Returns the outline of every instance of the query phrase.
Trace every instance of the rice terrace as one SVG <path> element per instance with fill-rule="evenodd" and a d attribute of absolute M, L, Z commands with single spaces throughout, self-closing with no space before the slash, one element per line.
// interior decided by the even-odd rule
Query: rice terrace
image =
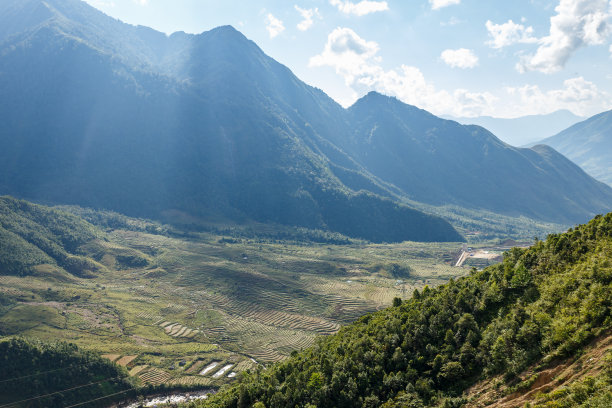
<path fill-rule="evenodd" d="M 331 0 L 288 2 L 120 0 L 0 0 L 0 408 L 311 408 L 612 407 L 612 83 L 609 68 L 612 55 L 612 0 L 491 1 L 433 0 Z"/>
<path fill-rule="evenodd" d="M 240 372 L 282 360 L 296 350 L 301 350 L 313 345 L 316 336 L 332 334 L 362 315 L 390 306 L 394 297 L 409 298 L 414 289 L 437 285 L 469 272 L 469 267 L 452 267 L 461 247 L 459 243 L 430 243 L 374 244 L 344 238 L 341 243 L 318 243 L 290 237 L 286 239 L 260 238 L 288 231 L 265 226 L 267 233 L 258 232 L 255 237 L 233 227 L 224 232 L 186 232 L 148 221 L 71 207 L 67 208 L 106 229 L 98 238 L 78 250 L 100 264 L 100 273 L 94 278 L 81 278 L 70 275 L 53 265 L 36 265 L 33 277 L 0 276 L 0 294 L 15 301 L 0 317 L 0 327 L 4 335 L 22 335 L 51 340 L 59 337 L 86 349 L 95 349 L 109 360 L 125 368 L 145 385 L 214 386 L 232 381 Z"/>

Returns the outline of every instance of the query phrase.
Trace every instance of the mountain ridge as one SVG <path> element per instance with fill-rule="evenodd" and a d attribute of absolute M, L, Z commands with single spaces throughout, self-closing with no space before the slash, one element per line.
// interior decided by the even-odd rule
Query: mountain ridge
<path fill-rule="evenodd" d="M 585 171 L 597 179 L 606 183 L 612 185 L 612 140 L 612 111 L 607 111 L 593 116 L 566 129 L 553 136 L 539 141 L 538 144 L 545 144 L 554 148 L 582 167 Z"/>
<path fill-rule="evenodd" d="M 538 115 L 529 115 L 512 118 L 500 118 L 488 116 L 481 116 L 472 118 L 456 117 L 445 117 L 448 119 L 454 120 L 466 125 L 472 124 L 482 126 L 498 136 L 502 140 L 510 145 L 524 147 L 537 141 L 544 135 L 550 135 L 555 134 L 576 123 L 585 118 L 578 116 L 568 110 L 562 109 L 548 114 Z"/>
<path fill-rule="evenodd" d="M 448 189 L 462 192 L 449 169 L 470 165 L 475 180 L 480 184 L 478 151 L 507 148 L 490 133 L 439 118 L 402 103 L 394 115 L 377 106 L 371 108 L 394 119 L 389 126 L 404 145 L 403 155 L 411 152 L 404 136 L 413 134 L 428 151 L 411 167 L 404 162 L 399 148 L 382 144 L 376 148 L 393 154 L 382 158 L 401 174 L 367 162 L 362 133 L 373 128 L 354 112 L 359 104 L 346 111 L 323 92 L 302 82 L 286 67 L 266 55 L 256 44 L 228 25 L 196 35 L 179 33 L 168 36 L 150 29 L 125 25 L 76 0 L 31 1 L 14 6 L 53 5 L 55 12 L 35 29 L 5 37 L 0 46 L 0 84 L 8 95 L 0 100 L 1 192 L 31 199 L 112 209 L 132 215 L 155 217 L 161 210 L 176 209 L 199 215 L 219 213 L 234 219 L 244 218 L 314 228 L 332 228 L 353 237 L 361 222 L 369 224 L 367 239 L 461 240 L 449 224 L 404 205 L 414 198 L 436 205 L 449 203 L 566 223 L 578 222 L 610 207 L 612 191 L 581 175 L 551 196 L 543 197 L 536 186 L 518 199 L 519 205 L 508 204 L 508 193 L 496 183 L 489 183 L 491 190 L 481 189 L 478 195 L 457 198 L 443 192 Z M 550 177 L 532 164 L 524 176 L 546 184 Z M 442 131 L 451 130 L 472 146 L 470 152 Z M 452 141 L 463 156 L 438 154 Z M 497 162 L 508 176 L 513 176 L 503 154 Z M 410 186 L 409 180 L 418 180 L 419 189 Z M 572 191 L 580 182 L 587 187 Z M 427 176 L 409 179 L 411 173 Z M 564 179 L 549 166 L 554 177 Z"/>
<path fill-rule="evenodd" d="M 312 92 L 322 93 L 298 81 L 287 68 L 269 58 L 252 42 L 232 28 L 225 27 L 192 37 L 196 57 L 184 71 L 188 76 L 179 81 L 170 76 L 129 67 L 129 59 L 113 59 L 112 55 L 65 35 L 63 27 L 54 22 L 23 34 L 25 41 L 15 36 L 11 37 L 26 53 L 18 52 L 4 44 L 5 55 L 0 62 L 0 69 L 14 80 L 3 82 L 7 92 L 17 95 L 15 99 L 4 98 L 6 124 L 2 128 L 3 158 L 9 167 L 0 181 L 3 191 L 29 198 L 111 208 L 138 215 L 151 215 L 172 205 L 197 214 L 219 211 L 237 218 L 243 214 L 254 219 L 310 227 L 323 227 L 333 223 L 337 231 L 350 235 L 358 229 L 367 235 L 360 238 L 380 240 L 462 240 L 461 236 L 446 222 L 400 204 L 391 204 L 377 196 L 347 189 L 332 172 L 323 151 L 367 183 L 379 184 L 380 192 L 386 191 L 384 185 L 358 172 L 355 163 L 309 128 L 294 125 L 304 120 L 298 114 L 290 111 L 283 92 L 271 95 L 276 79 L 236 92 L 252 80 L 234 59 L 258 60 L 262 71 L 271 66 L 276 75 L 299 86 L 300 91 L 290 97 L 306 99 L 300 106 L 312 110 Z M 33 78 L 28 75 L 28 67 L 55 64 L 53 71 L 65 75 L 77 66 L 77 72 L 59 80 L 64 85 L 52 92 L 58 78 L 41 76 Z M 245 48 L 244 52 L 208 53 L 220 45 L 209 40 L 216 36 L 238 38 L 232 46 Z M 364 211 L 372 215 L 367 229 L 362 228 L 355 217 Z M 39 145 L 42 160 L 30 157 L 29 148 Z M 275 103 L 266 105 L 259 102 L 263 95 L 273 96 Z M 32 106 L 32 101 L 45 101 L 44 106 Z M 20 138 L 11 140 L 10 136 L 17 129 Z M 104 158 L 112 158 L 114 165 L 108 166 Z M 113 180 L 116 185 L 110 189 L 106 180 Z M 53 137 L 40 140 L 40 135 L 46 133 Z M 204 85 L 190 86 L 194 81 L 201 81 Z M 219 82 L 219 74 L 230 81 Z M 346 211 L 336 211 L 335 206 L 344 207 Z M 32 52 L 38 61 L 28 58 Z M 224 83 L 216 88 L 208 85 Z"/>
<path fill-rule="evenodd" d="M 372 173 L 394 184 L 415 201 L 437 204 L 451 203 L 470 208 L 482 208 L 503 213 L 520 214 L 550 221 L 554 219 L 570 223 L 579 217 L 580 208 L 588 207 L 604 209 L 610 206 L 610 195 L 608 189 L 585 174 L 564 157 L 541 148 L 535 149 L 515 148 L 503 142 L 487 130 L 477 125 L 461 125 L 454 121 L 442 119 L 420 109 L 403 103 L 397 99 L 371 92 L 349 108 L 355 124 L 355 130 L 349 143 L 336 142 Z M 563 211 L 574 214 L 566 219 L 555 205 L 547 205 L 551 202 L 569 202 Z M 508 195 L 514 195 L 516 201 L 508 201 Z"/>

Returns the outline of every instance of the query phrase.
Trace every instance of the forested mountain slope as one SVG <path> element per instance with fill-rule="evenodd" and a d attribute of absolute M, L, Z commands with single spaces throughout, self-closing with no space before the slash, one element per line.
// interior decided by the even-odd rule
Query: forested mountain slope
<path fill-rule="evenodd" d="M 282 407 L 394 407 L 459 406 L 467 402 L 462 393 L 480 380 L 502 375 L 504 383 L 510 383 L 525 369 L 537 363 L 540 370 L 553 366 L 563 359 L 578 353 L 584 345 L 601 335 L 609 335 L 612 327 L 612 212 L 562 234 L 552 235 L 528 249 L 514 249 L 506 253 L 503 262 L 437 288 L 415 292 L 413 298 L 383 311 L 366 316 L 332 336 L 320 339 L 314 347 L 295 354 L 287 361 L 245 376 L 238 383 L 196 406 L 227 407 L 265 406 L 269 408 Z M 603 407 L 610 399 L 612 379 L 609 369 L 612 359 L 607 358 L 607 370 L 583 392 L 580 401 L 592 401 L 592 406 Z"/>
<path fill-rule="evenodd" d="M 540 141 L 537 143 L 549 145 L 554 148 L 566 156 L 579 165 L 592 176 L 612 186 L 612 111 L 607 111 L 594 116 L 586 120 L 576 124 L 561 132 L 556 135 Z"/>
<path fill-rule="evenodd" d="M 84 257 L 77 255 L 78 247 L 96 238 L 100 235 L 98 230 L 90 224 L 79 218 L 70 214 L 9 197 L 0 197 L 0 275 L 8 274 L 13 275 L 26 275 L 33 272 L 33 267 L 44 264 L 58 265 L 62 267 L 76 275 L 84 275 L 96 270 L 97 266 Z"/>
<path fill-rule="evenodd" d="M 145 255 L 134 250 L 115 245 L 109 247 L 102 243 L 106 240 L 103 231 L 78 216 L 52 208 L 5 196 L 0 198 L 0 275 L 14 275 L 23 276 L 41 273 L 48 273 L 57 278 L 70 279 L 70 275 L 85 278 L 94 277 L 105 270 L 105 266 L 98 262 L 104 254 L 113 252 L 117 257 L 118 262 L 117 266 L 126 267 L 146 266 L 148 262 Z"/>
<path fill-rule="evenodd" d="M 524 215 L 534 218 L 571 224 L 589 221 L 595 214 L 612 210 L 612 190 L 595 180 L 566 158 L 551 149 L 538 146 L 528 149 L 513 147 L 503 142 L 485 129 L 478 126 L 465 126 L 452 121 L 442 119 L 415 107 L 404 104 L 398 100 L 372 92 L 354 104 L 349 110 L 352 115 L 354 133 L 348 141 L 338 143 L 369 171 L 377 176 L 394 184 L 413 200 L 440 205 L 450 203 L 464 207 L 485 209 L 512 215 Z"/>
<path fill-rule="evenodd" d="M 221 27 L 199 35 L 176 34 L 169 37 L 144 28 L 125 25 L 76 0 L 5 2 L 2 14 L 26 22 L 25 16 L 39 16 L 28 27 L 10 25 L 0 46 L 0 88 L 4 90 L 0 99 L 0 191 L 21 197 L 111 209 L 133 215 L 156 217 L 169 208 L 211 218 L 221 216 L 238 221 L 245 219 L 327 229 L 375 241 L 424 240 L 453 241 L 462 239 L 447 222 L 398 203 L 391 187 L 374 178 L 321 135 L 343 130 L 343 109 L 320 91 L 308 86 L 231 27 Z"/>
<path fill-rule="evenodd" d="M 102 407 L 107 406 L 115 398 L 126 398 L 134 395 L 134 384 L 131 383 L 126 370 L 116 365 L 94 353 L 80 350 L 73 344 L 61 342 L 49 343 L 18 338 L 9 338 L 0 340 L 0 405 L 14 407 L 45 408 L 75 406 Z"/>
<path fill-rule="evenodd" d="M 462 126 L 377 94 L 368 95 L 347 111 L 320 90 L 301 82 L 290 70 L 265 54 L 258 46 L 231 27 L 220 27 L 198 35 L 178 33 L 168 36 L 147 28 L 131 26 L 109 17 L 79 0 L 7 0 L 0 4 L 0 193 L 43 201 L 110 209 L 129 215 L 157 218 L 170 209 L 209 219 L 250 220 L 329 230 L 373 241 L 454 241 L 463 239 L 447 222 L 404 205 L 410 201 L 436 205 L 447 204 L 567 224 L 582 222 L 612 207 L 612 189 L 569 167 L 562 156 L 509 147 L 481 128 Z"/>

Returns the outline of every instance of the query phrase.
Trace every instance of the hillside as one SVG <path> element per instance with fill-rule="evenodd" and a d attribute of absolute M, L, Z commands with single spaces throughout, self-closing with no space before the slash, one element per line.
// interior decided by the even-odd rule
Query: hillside
<path fill-rule="evenodd" d="M 595 178 L 612 186 L 612 111 L 608 111 L 594 116 L 586 120 L 576 124 L 549 138 L 542 140 L 537 143 L 549 145 L 579 165 L 588 173 Z"/>
<path fill-rule="evenodd" d="M 448 118 L 465 125 L 477 125 L 485 128 L 490 131 L 507 144 L 514 146 L 524 146 L 530 143 L 534 143 L 541 139 L 543 135 L 551 135 L 556 134 L 584 119 L 566 110 L 561 110 L 544 115 L 531 115 L 514 118 L 500 118 L 485 116 L 470 118 Z"/>
<path fill-rule="evenodd" d="M 59 266 L 73 275 L 82 276 L 88 276 L 98 271 L 102 266 L 79 254 L 79 247 L 101 236 L 100 231 L 80 218 L 70 214 L 10 197 L 0 197 L 0 275 L 28 275 L 36 272 L 35 267 L 40 265 Z"/>
<path fill-rule="evenodd" d="M 438 285 L 467 272 L 467 268 L 455 268 L 450 264 L 462 244 L 405 242 L 393 244 L 376 244 L 324 231 L 255 223 L 243 226 L 216 224 L 203 231 L 201 227 L 193 228 L 186 217 L 184 229 L 106 211 L 63 206 L 51 208 L 3 196 L 0 200 L 0 224 L 6 233 L 0 245 L 0 339 L 17 336 L 53 342 L 60 339 L 77 345 L 84 350 L 94 351 L 125 367 L 146 386 L 188 387 L 217 387 L 234 381 L 241 372 L 287 358 L 294 351 L 312 346 L 318 334 L 331 334 L 363 315 L 389 306 L 394 297 L 406 297 L 416 288 Z M 82 269 L 71 268 L 63 261 L 77 258 Z"/>
<path fill-rule="evenodd" d="M 491 135 L 455 124 L 438 135 L 436 118 L 423 111 L 413 117 L 403 110 L 386 125 L 394 142 L 377 149 L 386 153 L 376 158 L 389 162 L 390 169 L 380 169 L 365 160 L 363 138 L 375 125 L 371 111 L 362 118 L 355 112 L 364 102 L 347 111 L 318 89 L 308 86 L 232 27 L 220 27 L 198 35 L 178 33 L 168 36 L 144 27 L 134 27 L 108 17 L 79 0 L 11 0 L 0 4 L 0 89 L 0 192 L 34 200 L 109 209 L 130 215 L 159 219 L 170 210 L 210 219 L 229 219 L 235 222 L 257 221 L 328 230 L 373 241 L 457 241 L 463 238 L 443 219 L 422 213 L 410 200 L 423 200 L 430 205 L 450 204 L 561 223 L 578 223 L 610 208 L 612 191 L 577 172 L 561 173 L 563 158 L 553 157 L 543 170 L 532 164 L 547 161 L 537 152 L 497 148 L 501 143 Z M 406 134 L 421 138 L 431 133 L 438 143 L 417 161 L 404 160 Z M 458 188 L 453 170 L 464 167 L 467 187 Z M 533 186 L 514 191 L 499 187 L 503 184 L 522 185 L 528 178 Z M 487 162 L 473 150 L 501 153 Z M 435 128 L 421 128 L 423 120 L 436 122 Z M 411 186 L 409 173 L 424 176 Z M 497 170 L 494 182 L 487 175 L 494 166 Z M 455 133 L 465 144 L 452 143 Z M 441 161 L 450 161 L 448 167 L 436 168 Z M 386 115 L 373 105 L 371 110 Z"/>
<path fill-rule="evenodd" d="M 372 92 L 355 103 L 349 110 L 353 118 L 354 132 L 350 140 L 340 145 L 371 173 L 394 184 L 413 200 L 437 205 L 454 204 L 463 207 L 481 209 L 517 216 L 521 215 L 553 222 L 575 223 L 578 219 L 585 222 L 599 212 L 608 212 L 612 204 L 612 189 L 594 180 L 566 158 L 549 148 L 537 147 L 530 149 L 516 148 L 502 142 L 487 130 L 477 126 L 465 126 L 453 121 L 441 119 L 415 107 L 404 104 L 398 100 Z"/>
<path fill-rule="evenodd" d="M 609 260 L 612 249 L 612 213 L 562 234 L 552 235 L 528 249 L 514 249 L 505 254 L 503 264 L 492 266 L 437 288 L 415 291 L 412 299 L 402 302 L 398 299 L 392 308 L 362 317 L 357 322 L 342 329 L 338 334 L 318 340 L 315 346 L 294 355 L 288 360 L 270 368 L 244 375 L 239 382 L 196 406 L 215 407 L 260 406 L 271 407 L 307 406 L 328 407 L 387 407 L 460 406 L 468 402 L 466 391 L 479 382 L 499 376 L 498 384 L 515 385 L 508 392 L 529 389 L 536 383 L 545 384 L 545 373 L 573 356 L 579 357 L 583 347 L 609 336 L 612 328 L 612 265 Z M 594 379 L 580 378 L 562 393 L 544 394 L 539 397 L 564 404 L 555 406 L 573 406 L 587 402 L 593 407 L 604 407 L 612 398 L 611 356 L 600 353 L 597 361 L 603 366 L 603 372 L 593 371 Z M 533 370 L 528 378 L 520 377 L 528 367 Z"/>
<path fill-rule="evenodd" d="M 125 370 L 94 353 L 81 350 L 73 344 L 61 342 L 50 343 L 16 338 L 0 339 L 0 362 L 2 366 L 0 373 L 0 402 L 2 406 L 25 407 L 33 408 L 38 407 L 45 408 L 75 406 L 104 407 L 115 398 L 124 398 L 135 395 L 134 386 Z"/>

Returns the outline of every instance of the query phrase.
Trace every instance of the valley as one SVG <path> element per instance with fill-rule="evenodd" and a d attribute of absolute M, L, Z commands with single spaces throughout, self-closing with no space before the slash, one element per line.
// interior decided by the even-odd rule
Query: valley
<path fill-rule="evenodd" d="M 579 48 L 605 44 L 612 31 L 612 12 L 607 1 L 521 5 L 521 25 L 508 19 L 516 5 L 483 3 L 475 7 L 459 0 L 408 2 L 330 0 L 308 10 L 274 1 L 255 13 L 253 3 L 210 8 L 200 2 L 116 2 L 90 0 L 0 0 L 0 408 L 73 408 L 169 404 L 175 408 L 434 408 L 485 407 L 609 408 L 612 404 L 612 153 L 612 102 L 607 73 L 588 64 L 564 66 Z M 154 9 L 166 23 L 176 11 L 201 24 L 189 31 L 181 20 L 161 29 L 152 17 Z M 132 6 L 142 18 L 135 26 L 119 17 Z M 605 68 L 608 51 L 593 60 Z M 530 70 L 556 74 L 546 81 Z M 565 54 L 546 64 L 542 55 Z M 512 146 L 542 140 L 531 148 Z"/>
<path fill-rule="evenodd" d="M 5 336 L 21 335 L 46 340 L 62 339 L 96 352 L 124 367 L 144 384 L 171 386 L 218 386 L 232 381 L 243 371 L 283 360 L 292 353 L 312 346 L 319 335 L 329 335 L 363 315 L 389 306 L 395 297 L 406 299 L 417 289 L 436 286 L 468 273 L 470 267 L 458 268 L 451 265 L 462 243 L 424 243 L 376 244 L 344 238 L 342 243 L 320 243 L 304 240 L 266 238 L 247 236 L 237 227 L 223 228 L 227 232 L 233 231 L 233 236 L 210 232 L 185 231 L 150 221 L 72 207 L 65 208 L 99 223 L 95 228 L 97 237 L 80 246 L 76 252 L 100 265 L 96 276 L 78 277 L 51 263 L 36 264 L 26 276 L 0 275 L 0 295 L 4 304 L 0 310 L 0 333 Z M 281 227 L 266 226 L 269 236 L 289 232 Z"/>

